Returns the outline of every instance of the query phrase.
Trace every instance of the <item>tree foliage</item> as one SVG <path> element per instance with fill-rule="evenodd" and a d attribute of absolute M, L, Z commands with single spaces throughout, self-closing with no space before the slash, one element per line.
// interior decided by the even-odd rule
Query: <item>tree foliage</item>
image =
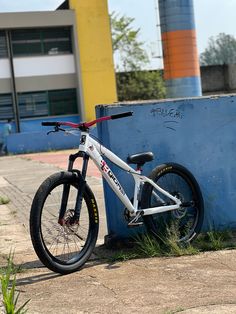
<path fill-rule="evenodd" d="M 134 19 L 129 17 L 124 16 L 118 17 L 120 16 L 112 12 L 111 18 L 112 40 L 114 56 L 116 61 L 117 83 L 118 98 L 120 101 L 129 100 L 135 100 L 156 99 L 165 97 L 165 91 L 163 79 L 160 71 L 142 71 L 142 69 L 148 65 L 150 61 L 146 52 L 143 47 L 144 43 L 139 40 L 139 35 L 140 29 L 134 29 L 132 25 Z"/>
<path fill-rule="evenodd" d="M 118 17 L 120 16 L 113 12 L 111 15 L 111 23 L 112 37 L 113 51 L 118 60 L 116 67 L 117 71 L 133 71 L 140 70 L 142 66 L 146 65 L 149 61 L 146 53 L 143 48 L 143 42 L 139 41 L 138 37 L 139 35 L 140 29 L 134 30 L 132 26 L 134 19 L 129 17 L 124 16 Z"/>
<path fill-rule="evenodd" d="M 117 82 L 118 99 L 121 101 L 129 100 L 127 101 L 137 100 L 141 100 L 156 99 L 165 98 L 165 90 L 163 82 L 162 73 L 159 71 L 136 71 L 132 72 L 122 72 L 116 74 Z"/>
<path fill-rule="evenodd" d="M 208 46 L 203 53 L 201 53 L 200 57 L 200 61 L 201 65 L 216 65 L 229 64 L 236 63 L 236 40 L 233 35 L 228 35 L 224 33 L 220 33 L 215 37 L 210 37 L 208 44 Z"/>

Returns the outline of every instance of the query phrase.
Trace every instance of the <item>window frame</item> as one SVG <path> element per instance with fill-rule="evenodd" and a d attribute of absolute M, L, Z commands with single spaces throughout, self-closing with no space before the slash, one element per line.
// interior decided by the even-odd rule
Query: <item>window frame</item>
<path fill-rule="evenodd" d="M 54 116 L 73 115 L 78 113 L 77 97 L 77 93 L 75 88 L 71 88 L 67 89 L 63 89 L 43 91 L 38 91 L 18 93 L 18 101 L 19 115 L 21 119 L 28 118 L 32 118 Z M 38 95 L 44 96 L 45 101 L 44 102 L 44 114 L 43 111 L 37 113 L 38 106 L 39 106 L 37 102 L 35 102 L 36 96 L 40 96 Z M 27 106 L 35 107 L 35 113 L 31 113 L 27 114 Z M 27 97 L 32 100 L 32 104 L 26 102 Z M 61 99 L 57 96 L 60 94 L 62 95 Z M 68 110 L 66 112 L 66 106 Z M 25 102 L 23 101 L 25 97 Z"/>
<path fill-rule="evenodd" d="M 13 57 L 42 56 L 73 54 L 72 31 L 72 26 L 64 26 L 62 27 L 55 27 L 35 28 L 31 28 L 15 29 L 11 31 L 11 42 L 13 53 Z M 61 45 L 56 45 L 49 50 L 47 47 L 49 43 L 61 43 Z M 35 51 L 31 49 L 35 46 Z M 64 42 L 64 50 L 62 44 Z M 47 36 L 48 33 L 51 36 Z"/>

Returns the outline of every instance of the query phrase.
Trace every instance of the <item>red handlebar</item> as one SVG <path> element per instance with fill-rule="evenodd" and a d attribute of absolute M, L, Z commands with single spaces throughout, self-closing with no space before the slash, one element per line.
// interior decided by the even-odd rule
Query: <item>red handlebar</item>
<path fill-rule="evenodd" d="M 56 126 L 58 127 L 63 125 L 64 126 L 68 126 L 74 128 L 82 128 L 87 129 L 91 127 L 92 125 L 105 121 L 113 119 L 117 119 L 125 117 L 132 116 L 133 114 L 133 112 L 123 112 L 125 113 L 117 114 L 109 116 L 102 117 L 92 121 L 88 122 L 79 123 L 79 124 L 74 123 L 70 122 L 42 122 L 42 125 L 45 126 Z"/>

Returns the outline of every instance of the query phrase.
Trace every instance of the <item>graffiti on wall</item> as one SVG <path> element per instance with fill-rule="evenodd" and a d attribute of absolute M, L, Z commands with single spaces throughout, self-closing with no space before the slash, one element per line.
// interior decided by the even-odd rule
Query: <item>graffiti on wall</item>
<path fill-rule="evenodd" d="M 151 113 L 153 117 L 160 117 L 164 119 L 163 126 L 164 127 L 173 131 L 176 131 L 176 128 L 180 121 L 184 118 L 184 113 L 179 110 L 175 108 L 162 108 L 159 107 L 151 109 L 150 113 Z"/>

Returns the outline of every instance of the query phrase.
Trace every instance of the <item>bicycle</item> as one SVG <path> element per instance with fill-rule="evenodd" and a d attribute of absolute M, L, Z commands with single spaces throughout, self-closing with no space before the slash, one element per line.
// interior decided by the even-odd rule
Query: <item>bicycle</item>
<path fill-rule="evenodd" d="M 68 169 L 50 176 L 41 184 L 33 200 L 30 215 L 30 232 L 33 246 L 37 255 L 43 264 L 51 270 L 63 274 L 67 274 L 79 270 L 87 261 L 95 248 L 99 226 L 99 214 L 96 200 L 92 191 L 85 180 L 90 157 L 100 171 L 104 178 L 126 208 L 124 213 L 128 226 L 137 226 L 144 224 L 146 231 L 152 234 L 158 242 L 158 231 L 161 221 L 165 228 L 170 228 L 173 223 L 177 229 L 178 242 L 183 243 L 192 241 L 200 231 L 203 221 L 204 207 L 201 192 L 198 184 L 193 175 L 184 167 L 175 163 L 167 163 L 156 167 L 151 173 L 149 177 L 142 175 L 142 168 L 145 163 L 154 160 L 151 152 L 141 153 L 129 156 L 125 162 L 103 145 L 95 138 L 90 135 L 90 127 L 95 124 L 110 120 L 132 116 L 132 111 L 103 117 L 92 121 L 77 124 L 69 122 L 42 122 L 42 126 L 51 126 L 55 128 L 51 132 L 65 131 L 61 126 L 70 127 L 69 132 L 79 129 L 80 135 L 79 151 L 69 156 Z M 114 164 L 132 176 L 134 180 L 134 187 L 133 200 L 129 199 L 120 183 L 104 159 L 108 159 Z M 83 158 L 82 171 L 73 168 L 74 162 L 78 157 Z M 135 170 L 130 164 L 137 165 Z"/>

